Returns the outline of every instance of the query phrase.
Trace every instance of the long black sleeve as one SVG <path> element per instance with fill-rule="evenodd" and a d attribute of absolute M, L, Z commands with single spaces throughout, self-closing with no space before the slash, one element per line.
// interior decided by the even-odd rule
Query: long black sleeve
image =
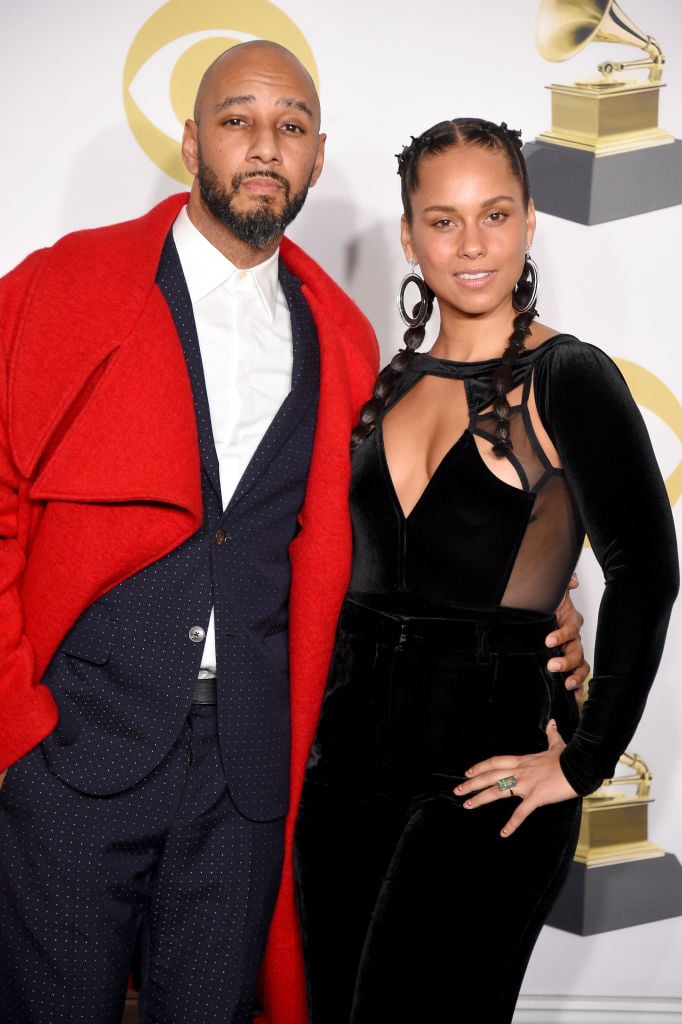
<path fill-rule="evenodd" d="M 638 724 L 660 661 L 670 616 L 679 585 L 678 558 L 674 524 L 667 494 L 642 416 L 618 368 L 601 350 L 571 338 L 552 347 L 536 367 L 535 388 L 539 414 L 558 452 L 594 553 L 604 573 L 605 587 L 598 614 L 593 677 L 578 729 L 561 756 L 562 771 L 578 794 L 585 795 L 596 790 L 604 778 L 611 777 Z"/>

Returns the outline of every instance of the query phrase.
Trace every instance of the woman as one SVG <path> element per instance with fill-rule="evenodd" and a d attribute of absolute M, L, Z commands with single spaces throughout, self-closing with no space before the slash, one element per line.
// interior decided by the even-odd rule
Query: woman
<path fill-rule="evenodd" d="M 398 158 L 403 200 L 402 243 L 408 261 L 422 270 L 421 300 L 410 319 L 403 350 L 382 373 L 355 433 L 351 493 L 355 551 L 350 589 L 342 611 L 327 691 L 307 773 L 297 830 L 297 871 L 312 1024 L 442 1021 L 510 1022 L 529 955 L 574 855 L 582 797 L 611 775 L 634 731 L 659 662 L 678 579 L 674 529 L 667 496 L 641 416 L 617 368 L 603 352 L 535 321 L 536 271 L 528 252 L 536 224 L 518 132 L 480 120 L 460 119 L 437 124 L 407 146 Z M 590 695 L 581 715 L 559 676 L 547 672 L 543 640 L 579 555 L 586 531 L 605 575 Z M 435 295 L 440 313 L 440 331 L 429 354 L 417 352 Z"/>

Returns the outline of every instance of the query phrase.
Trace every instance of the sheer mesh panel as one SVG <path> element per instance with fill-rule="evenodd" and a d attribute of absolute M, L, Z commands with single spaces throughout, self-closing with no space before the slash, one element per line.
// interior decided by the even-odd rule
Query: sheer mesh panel
<path fill-rule="evenodd" d="M 533 511 L 507 581 L 501 604 L 505 606 L 524 608 L 552 613 L 562 598 L 580 552 L 582 531 L 579 516 L 562 470 L 552 467 L 533 429 L 527 405 L 530 382 L 528 377 L 522 391 L 518 388 L 507 396 L 511 407 L 510 430 L 513 451 L 507 456 L 497 457 L 493 452 L 495 421 L 489 409 L 472 414 L 470 429 L 476 438 L 481 457 L 491 471 L 509 483 L 535 494 Z"/>

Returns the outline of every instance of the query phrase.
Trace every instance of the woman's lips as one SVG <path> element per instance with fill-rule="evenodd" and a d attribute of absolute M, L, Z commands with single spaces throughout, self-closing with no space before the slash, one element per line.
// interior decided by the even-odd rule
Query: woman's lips
<path fill-rule="evenodd" d="M 494 275 L 494 271 L 479 271 L 475 272 L 464 272 L 455 274 L 455 279 L 463 286 L 468 289 L 477 289 L 485 286 Z"/>

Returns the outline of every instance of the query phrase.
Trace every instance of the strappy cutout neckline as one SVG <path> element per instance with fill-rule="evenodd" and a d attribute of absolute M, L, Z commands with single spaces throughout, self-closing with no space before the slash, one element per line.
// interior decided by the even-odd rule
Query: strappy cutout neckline
<path fill-rule="evenodd" d="M 490 416 L 490 400 L 478 411 L 474 390 L 483 393 L 480 388 L 471 389 L 467 384 L 489 379 L 500 362 L 499 357 L 475 361 L 454 361 L 432 356 L 428 353 L 418 353 L 413 367 L 404 374 L 407 382 L 403 387 L 398 387 L 381 416 L 377 425 L 377 438 L 381 461 L 396 508 L 403 521 L 407 522 L 423 503 L 437 480 L 458 449 L 470 438 L 481 465 L 487 474 L 504 488 L 515 492 L 528 493 L 531 488 L 526 474 L 513 452 L 501 457 L 510 466 L 515 477 L 514 483 L 494 470 L 481 449 L 481 443 L 487 444 L 491 451 L 494 440 L 492 433 L 480 428 L 477 422 Z M 396 407 L 415 385 L 427 375 L 445 377 L 464 382 L 464 398 L 467 408 L 468 424 L 443 454 L 408 511 L 400 497 L 391 468 L 384 438 L 383 421 L 387 413 Z M 541 486 L 549 476 L 563 471 L 551 465 L 536 436 L 526 409 L 531 383 L 532 369 L 529 374 L 525 371 L 525 380 L 514 385 L 510 397 L 521 391 L 520 402 L 512 398 L 510 413 L 525 415 L 525 426 L 539 460 L 544 464 L 545 472 L 536 486 Z M 515 364 L 520 369 L 531 359 L 566 335 L 556 334 L 533 349 L 523 350 Z"/>

